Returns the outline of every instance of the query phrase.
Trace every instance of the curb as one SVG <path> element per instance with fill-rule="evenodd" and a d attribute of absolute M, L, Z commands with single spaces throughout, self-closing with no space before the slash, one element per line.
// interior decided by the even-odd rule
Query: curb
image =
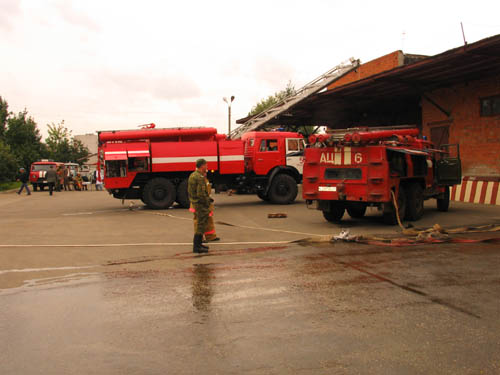
<path fill-rule="evenodd" d="M 11 193 L 15 192 L 14 193 L 18 191 L 20 189 L 18 188 L 14 189 L 13 189 L 2 191 L 0 191 L 0 194 L 7 194 Z"/>

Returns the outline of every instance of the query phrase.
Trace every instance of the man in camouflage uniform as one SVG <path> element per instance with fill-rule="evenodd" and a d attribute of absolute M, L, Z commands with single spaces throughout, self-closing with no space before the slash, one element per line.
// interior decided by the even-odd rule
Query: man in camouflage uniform
<path fill-rule="evenodd" d="M 214 206 L 213 199 L 210 199 L 211 201 L 209 208 L 209 215 L 204 235 L 203 243 L 211 241 L 219 241 L 220 239 L 216 233 L 214 221 Z M 207 185 L 207 190 L 210 197 L 211 194 L 212 186 L 206 176 L 205 181 Z M 198 225 L 196 216 L 193 223 L 194 225 L 194 230 L 196 233 L 197 225 Z M 189 211 L 195 213 L 196 211 L 191 203 L 190 206 Z"/>
<path fill-rule="evenodd" d="M 198 159 L 196 162 L 196 169 L 190 176 L 188 180 L 188 194 L 190 202 L 194 209 L 194 220 L 197 221 L 197 224 L 193 240 L 193 252 L 198 253 L 208 253 L 208 247 L 202 244 L 203 234 L 205 233 L 209 216 L 209 210 L 211 199 L 209 196 L 205 179 L 207 171 L 207 162 L 203 159 Z"/>

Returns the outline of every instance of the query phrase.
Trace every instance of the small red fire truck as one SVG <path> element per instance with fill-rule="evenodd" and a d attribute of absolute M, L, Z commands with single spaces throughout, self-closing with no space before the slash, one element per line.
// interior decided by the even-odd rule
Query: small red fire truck
<path fill-rule="evenodd" d="M 432 144 L 426 140 L 417 138 L 420 131 L 416 128 L 397 127 L 381 129 L 358 128 L 339 130 L 332 134 L 314 135 L 309 138 L 310 147 L 305 150 L 305 159 L 303 175 L 303 196 L 309 206 L 313 206 L 322 211 L 325 219 L 331 222 L 340 222 L 346 210 L 352 218 L 362 218 L 368 206 L 375 206 L 383 211 L 384 222 L 394 225 L 397 221 L 394 201 L 397 206 L 400 219 L 417 220 L 421 218 L 424 212 L 423 200 L 436 197 L 438 210 L 447 212 L 449 204 L 449 186 L 461 183 L 461 167 L 458 145 L 443 145 L 442 149 L 434 149 Z M 456 153 L 451 157 L 451 152 L 456 146 Z"/>
<path fill-rule="evenodd" d="M 234 189 L 255 192 L 261 199 L 280 204 L 287 204 L 294 201 L 298 192 L 297 185 L 302 181 L 302 172 L 304 141 L 300 133 L 284 132 L 250 132 L 235 140 L 229 139 L 214 128 L 191 128 L 157 129 L 152 125 L 139 130 L 104 131 L 98 133 L 99 151 L 99 168 L 104 171 L 104 186 L 117 199 L 141 199 L 147 206 L 157 209 L 169 208 L 176 200 L 183 207 L 189 207 L 187 191 L 187 179 L 195 167 L 195 160 L 202 158 L 208 161 L 209 179 L 217 190 Z"/>
<path fill-rule="evenodd" d="M 55 171 L 59 166 L 64 166 L 64 163 L 59 162 L 55 162 L 47 159 L 44 159 L 39 161 L 31 163 L 29 178 L 35 192 L 38 188 L 42 191 L 48 184 L 45 178 L 46 173 L 52 165 Z"/>

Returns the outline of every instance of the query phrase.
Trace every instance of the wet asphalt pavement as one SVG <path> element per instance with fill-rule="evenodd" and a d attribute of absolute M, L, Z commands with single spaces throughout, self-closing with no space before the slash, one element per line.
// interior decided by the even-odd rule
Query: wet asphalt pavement
<path fill-rule="evenodd" d="M 55 202 L 40 194 L 32 201 L 0 196 L 2 244 L 34 244 L 38 234 L 37 244 L 48 247 L 0 247 L 0 374 L 496 374 L 500 373 L 500 251 L 498 243 L 424 245 L 404 247 L 390 247 L 347 243 L 283 244 L 279 241 L 304 237 L 297 233 L 336 234 L 341 228 L 321 221 L 299 204 L 285 207 L 249 204 L 250 198 L 237 197 L 225 206 L 228 197 L 222 197 L 216 216 L 221 220 L 241 227 L 217 226 L 222 242 L 236 241 L 236 245 L 212 244 L 209 256 L 194 256 L 184 244 L 192 239 L 190 215 L 183 210 L 169 210 L 176 218 L 126 210 L 104 194 L 69 196 L 75 193 L 61 193 Z M 475 205 L 457 209 L 447 220 L 458 220 L 467 211 L 471 220 L 496 221 L 499 214 L 496 208 L 478 209 Z M 381 227 L 376 219 L 368 219 L 361 224 L 345 223 L 356 231 L 396 233 L 396 228 Z M 270 221 L 259 216 L 262 212 L 288 212 L 289 221 Z M 467 236 L 475 238 L 499 237 L 499 232 Z M 154 245 L 167 239 L 180 245 Z M 243 227 L 261 227 L 278 231 L 260 231 Z M 103 247 L 96 246 L 117 243 L 127 246 Z M 37 213 L 36 217 L 25 215 L 29 210 Z M 240 244 L 255 241 L 269 244 Z"/>

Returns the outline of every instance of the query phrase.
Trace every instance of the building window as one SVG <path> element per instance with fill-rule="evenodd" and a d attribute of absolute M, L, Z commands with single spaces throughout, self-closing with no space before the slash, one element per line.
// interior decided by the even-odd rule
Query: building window
<path fill-rule="evenodd" d="M 500 95 L 498 96 L 497 96 L 485 98 L 480 99 L 481 111 L 481 116 L 491 116 L 500 115 Z"/>

